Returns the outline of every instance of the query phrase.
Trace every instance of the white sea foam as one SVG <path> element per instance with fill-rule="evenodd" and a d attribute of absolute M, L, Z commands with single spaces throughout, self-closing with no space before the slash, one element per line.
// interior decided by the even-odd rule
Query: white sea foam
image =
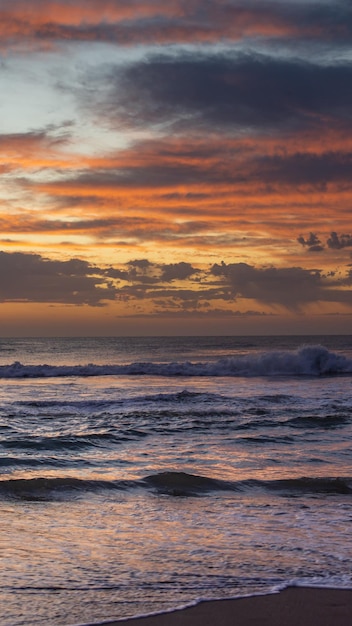
<path fill-rule="evenodd" d="M 214 597 L 210 598 L 200 597 L 191 602 L 179 605 L 166 610 L 147 613 L 141 613 L 128 618 L 127 619 L 138 619 L 154 617 L 171 614 L 179 611 L 183 611 L 197 606 L 206 602 L 228 601 L 255 598 L 276 595 L 292 587 L 307 588 L 346 590 L 352 589 L 350 580 L 322 577 L 317 577 L 316 579 L 306 580 L 305 579 L 288 581 L 284 583 L 270 587 L 266 590 L 262 592 L 234 595 Z M 108 625 L 112 623 L 112 619 L 99 621 L 100 626 Z M 73 625 L 76 626 L 94 626 L 98 622 L 91 622 Z M 126 618 L 116 618 L 114 622 L 125 622 Z"/>
<path fill-rule="evenodd" d="M 180 376 L 188 377 L 203 376 L 214 377 L 218 376 L 231 377 L 278 376 L 316 376 L 345 375 L 352 374 L 352 360 L 343 355 L 332 352 L 322 346 L 304 346 L 296 351 L 271 351 L 247 355 L 222 358 L 216 361 L 194 362 L 189 361 L 164 363 L 146 362 L 139 362 L 122 365 L 105 364 L 101 365 L 90 363 L 86 365 L 61 365 L 57 366 L 52 364 L 26 365 L 18 361 L 8 365 L 0 365 L 0 378 L 12 379 L 17 378 L 70 377 L 119 376 L 123 375 L 138 376 L 142 375 L 171 377 Z"/>
<path fill-rule="evenodd" d="M 104 620 L 163 612 L 209 599 L 267 594 L 290 585 L 352 587 L 350 534 L 352 485 L 351 468 L 352 409 L 351 397 L 352 347 L 351 337 L 305 338 L 211 339 L 144 340 L 82 339 L 8 341 L 16 353 L 2 355 L 0 375 L 13 378 L 1 381 L 0 416 L 0 496 L 2 561 L 6 564 L 6 576 L 0 589 L 1 623 L 53 625 Z M 298 347 L 305 341 L 314 343 L 313 347 Z"/>

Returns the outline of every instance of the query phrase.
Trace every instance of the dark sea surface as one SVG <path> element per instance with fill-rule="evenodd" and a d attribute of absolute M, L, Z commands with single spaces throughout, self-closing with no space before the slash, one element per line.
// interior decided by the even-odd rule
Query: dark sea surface
<path fill-rule="evenodd" d="M 270 592 L 291 584 L 352 588 L 352 336 L 312 337 L 224 337 L 0 339 L 0 498 L 1 520 L 0 623 L 4 626 L 39 625 L 65 626 L 168 610 L 207 598 L 222 598 Z"/>

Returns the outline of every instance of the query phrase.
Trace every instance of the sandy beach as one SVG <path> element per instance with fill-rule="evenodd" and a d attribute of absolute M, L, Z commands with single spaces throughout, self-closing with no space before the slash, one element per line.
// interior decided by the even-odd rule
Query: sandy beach
<path fill-rule="evenodd" d="M 230 600 L 207 601 L 190 608 L 153 616 L 106 622 L 101 622 L 106 626 L 175 626 L 347 626 L 352 623 L 352 590 L 340 590 L 320 588 L 297 588 L 291 587 L 277 594 Z"/>

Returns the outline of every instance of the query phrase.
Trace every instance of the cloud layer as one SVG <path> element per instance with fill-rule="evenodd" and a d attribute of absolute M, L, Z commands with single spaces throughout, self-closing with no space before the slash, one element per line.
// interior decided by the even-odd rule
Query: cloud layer
<path fill-rule="evenodd" d="M 110 114 L 129 121 L 133 124 L 170 124 L 180 128 L 222 130 L 230 132 L 288 133 L 307 130 L 317 130 L 326 123 L 351 128 L 352 80 L 352 68 L 349 62 L 320 65 L 303 60 L 279 58 L 267 55 L 249 54 L 232 55 L 213 53 L 209 54 L 150 57 L 142 63 L 130 66 L 114 75 L 113 68 L 108 74 L 107 79 L 112 86 L 107 104 Z"/>
<path fill-rule="evenodd" d="M 1 302 L 48 303 L 101 308 L 115 315 L 250 315 L 321 312 L 349 312 L 351 305 L 351 278 L 352 66 L 350 52 L 352 32 L 352 5 L 346 0 L 169 0 L 32 0 L 0 1 L 0 69 L 3 79 L 0 128 L 0 226 L 1 230 L 0 293 Z"/>
<path fill-rule="evenodd" d="M 157 264 L 145 259 L 136 259 L 119 266 L 98 267 L 76 258 L 65 261 L 50 260 L 37 254 L 0 252 L 0 296 L 2 302 L 52 303 L 70 305 L 104 306 L 110 301 L 123 302 L 130 314 L 137 314 L 144 305 L 149 315 L 165 315 L 179 311 L 201 314 L 219 312 L 219 302 L 225 315 L 236 310 L 236 314 L 264 314 L 261 310 L 255 308 L 256 304 L 275 306 L 299 313 L 305 304 L 330 302 L 352 305 L 352 292 L 345 287 L 350 287 L 352 271 L 348 271 L 343 277 L 326 276 L 321 270 L 307 270 L 299 267 L 281 268 L 270 267 L 260 268 L 244 263 L 221 263 L 199 269 L 186 262 L 166 264 Z"/>
<path fill-rule="evenodd" d="M 195 42 L 204 43 L 222 40 L 235 41 L 253 37 L 272 38 L 296 38 L 333 41 L 339 44 L 348 43 L 352 32 L 352 10 L 348 0 L 336 0 L 332 2 L 303 2 L 291 0 L 190 0 L 171 0 L 164 2 L 157 0 L 68 0 L 32 0 L 30 5 L 24 0 L 3 0 L 0 4 L 1 30 L 2 40 L 8 44 L 17 45 L 26 40 L 33 45 L 48 42 L 95 42 L 100 41 L 129 46 L 141 43 L 160 44 Z"/>

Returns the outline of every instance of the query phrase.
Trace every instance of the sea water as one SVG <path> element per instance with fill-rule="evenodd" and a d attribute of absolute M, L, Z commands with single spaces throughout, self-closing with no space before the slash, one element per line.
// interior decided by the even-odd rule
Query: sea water
<path fill-rule="evenodd" d="M 0 555 L 0 619 L 2 626 L 41 625 L 61 626 L 115 619 L 167 610 L 206 598 L 225 598 L 269 592 L 289 584 L 352 587 L 351 561 L 352 557 L 352 337 L 245 337 L 9 339 L 0 340 Z"/>

